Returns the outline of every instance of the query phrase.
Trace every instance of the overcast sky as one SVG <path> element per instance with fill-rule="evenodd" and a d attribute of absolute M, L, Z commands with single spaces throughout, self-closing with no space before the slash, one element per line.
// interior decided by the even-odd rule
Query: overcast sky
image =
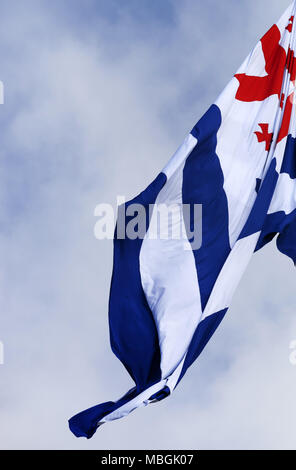
<path fill-rule="evenodd" d="M 137 411 L 125 419 L 103 426 L 91 440 L 77 439 L 68 430 L 67 419 L 75 413 L 100 402 L 117 399 L 132 386 L 131 379 L 110 350 L 107 317 L 107 308 L 112 261 L 112 242 L 95 240 L 93 231 L 96 220 L 93 215 L 95 206 L 102 202 L 115 203 L 117 195 L 134 196 L 151 182 L 200 117 L 215 100 L 257 41 L 280 16 L 290 0 L 35 0 L 2 0 L 0 7 L 0 78 L 5 84 L 5 104 L 0 107 L 1 140 L 0 153 L 0 338 L 5 348 L 5 364 L 0 366 L 0 448 L 5 449 L 269 449 L 296 448 L 296 368 L 289 363 L 289 344 L 296 338 L 295 269 L 289 259 L 278 253 L 272 244 L 255 256 L 239 287 L 228 315 L 200 358 L 188 372 L 172 397 L 158 404 Z"/>

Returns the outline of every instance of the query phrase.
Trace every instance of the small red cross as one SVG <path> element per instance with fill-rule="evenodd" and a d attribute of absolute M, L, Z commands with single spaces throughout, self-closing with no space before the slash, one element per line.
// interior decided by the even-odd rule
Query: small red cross
<path fill-rule="evenodd" d="M 294 17 L 295 16 L 291 16 L 289 20 L 289 23 L 287 27 L 286 26 L 286 30 L 288 30 L 291 34 L 293 25 Z"/>
<path fill-rule="evenodd" d="M 262 123 L 258 125 L 260 126 L 262 132 L 256 131 L 258 132 L 255 132 L 256 135 L 259 143 L 264 142 L 266 142 L 266 148 L 265 146 L 266 151 L 269 151 L 270 149 L 273 136 L 273 133 L 269 133 L 268 130 L 269 125 L 266 123 Z"/>

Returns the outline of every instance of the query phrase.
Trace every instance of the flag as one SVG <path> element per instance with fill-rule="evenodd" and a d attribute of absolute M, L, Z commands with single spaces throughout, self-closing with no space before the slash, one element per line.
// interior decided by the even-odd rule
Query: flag
<path fill-rule="evenodd" d="M 217 100 L 197 123 L 165 168 L 139 196 L 123 205 L 126 212 L 133 203 L 152 209 L 149 214 L 145 236 L 137 239 L 120 238 L 116 229 L 114 240 L 114 262 L 109 305 L 111 347 L 136 384 L 119 400 L 100 404 L 78 414 L 69 420 L 70 430 L 77 436 L 91 437 L 99 426 L 127 415 L 135 409 L 163 399 L 171 394 L 188 369 L 200 354 L 226 314 L 234 292 L 254 252 L 260 249 L 275 237 L 278 249 L 296 263 L 296 132 L 295 95 L 296 64 L 295 51 L 295 24 L 296 2 L 293 2 L 278 22 L 269 29 L 244 62 Z M 157 223 L 156 206 L 169 203 L 202 206 L 202 242 L 200 248 L 193 247 L 189 235 L 186 241 L 180 239 L 161 239 L 155 235 Z M 188 233 L 188 223 L 182 215 L 177 221 Z"/>

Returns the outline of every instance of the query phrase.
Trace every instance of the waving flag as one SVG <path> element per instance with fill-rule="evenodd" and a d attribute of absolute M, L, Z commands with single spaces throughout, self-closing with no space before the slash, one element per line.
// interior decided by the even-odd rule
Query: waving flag
<path fill-rule="evenodd" d="M 75 435 L 90 438 L 101 424 L 126 416 L 134 409 L 165 398 L 172 392 L 190 366 L 198 357 L 226 314 L 234 292 L 253 253 L 277 236 L 277 248 L 296 262 L 296 118 L 295 109 L 296 49 L 295 26 L 296 2 L 293 2 L 281 18 L 262 38 L 217 100 L 195 126 L 183 144 L 151 185 L 136 198 L 125 205 L 125 210 L 132 203 L 155 207 L 160 203 L 201 204 L 203 209 L 202 226 L 202 246 L 196 250 L 187 238 L 188 247 L 184 250 L 184 240 L 153 238 L 156 227 L 156 210 L 151 213 L 144 239 L 121 239 L 116 231 L 114 243 L 114 264 L 110 295 L 109 314 L 112 350 L 122 362 L 135 382 L 135 387 L 117 401 L 104 403 L 82 412 L 70 419 L 70 428 Z M 179 217 L 180 226 L 186 225 L 185 217 Z"/>

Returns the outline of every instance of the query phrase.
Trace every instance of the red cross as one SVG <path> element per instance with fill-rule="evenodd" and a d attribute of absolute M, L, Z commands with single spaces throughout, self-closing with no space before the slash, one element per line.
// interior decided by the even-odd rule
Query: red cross
<path fill-rule="evenodd" d="M 294 17 L 295 16 L 291 16 L 289 20 L 289 23 L 287 27 L 286 26 L 286 30 L 288 30 L 291 34 L 293 25 Z"/>
<path fill-rule="evenodd" d="M 288 96 L 284 107 L 284 97 L 281 93 L 282 84 L 285 68 L 290 74 L 290 80 L 295 83 L 296 77 L 296 58 L 293 51 L 289 48 L 287 54 L 285 50 L 279 43 L 281 38 L 281 32 L 275 24 L 263 37 L 261 41 L 262 48 L 265 60 L 265 68 L 267 73 L 266 77 L 249 76 L 245 74 L 236 74 L 235 76 L 239 82 L 239 86 L 236 95 L 236 99 L 244 102 L 263 101 L 267 98 L 273 95 L 278 95 L 280 102 L 280 107 L 284 108 L 284 112 L 282 122 L 277 141 L 279 142 L 288 135 L 293 103 L 294 94 L 293 93 Z M 255 132 L 259 142 L 266 142 L 266 151 L 270 150 L 271 143 L 273 134 L 268 133 L 268 124 L 258 124 L 263 132 Z M 287 29 L 292 31 L 294 17 L 291 17 Z"/>
<path fill-rule="evenodd" d="M 263 37 L 261 40 L 262 48 L 266 64 L 265 68 L 268 75 L 263 77 L 251 76 L 244 74 L 236 74 L 235 76 L 238 80 L 240 84 L 236 96 L 237 100 L 246 102 L 263 101 L 267 98 L 275 94 L 277 94 L 280 100 L 282 81 L 286 63 L 286 50 L 279 44 L 281 37 L 280 31 L 275 24 Z"/>
<path fill-rule="evenodd" d="M 258 132 L 255 132 L 256 135 L 259 143 L 264 142 L 266 143 L 266 148 L 265 146 L 266 151 L 269 151 L 270 149 L 273 136 L 273 133 L 269 133 L 268 130 L 269 125 L 266 123 L 262 123 L 258 125 L 260 127 L 262 132 L 256 131 Z"/>

